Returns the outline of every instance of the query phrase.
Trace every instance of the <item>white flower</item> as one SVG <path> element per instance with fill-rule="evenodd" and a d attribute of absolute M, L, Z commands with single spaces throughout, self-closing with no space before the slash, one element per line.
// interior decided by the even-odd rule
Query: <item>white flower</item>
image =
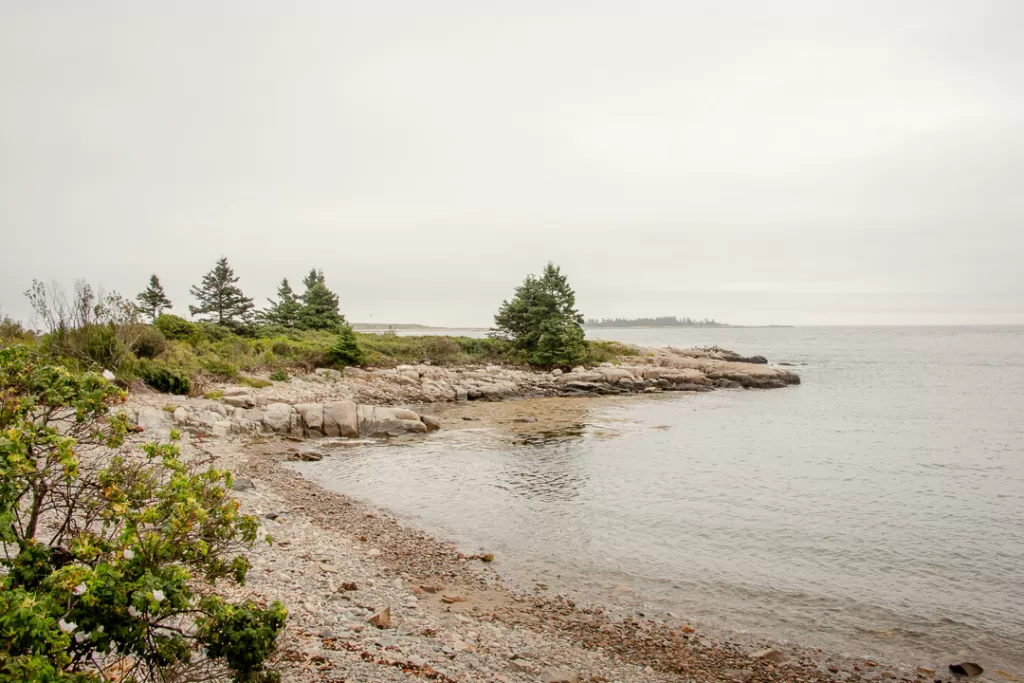
<path fill-rule="evenodd" d="M 68 622 L 61 618 L 58 623 L 59 628 L 62 632 L 70 634 L 76 629 L 77 625 L 75 622 Z"/>
<path fill-rule="evenodd" d="M 85 593 L 87 589 L 86 584 L 83 582 L 76 586 L 73 590 L 73 594 L 77 596 L 81 596 Z"/>
<path fill-rule="evenodd" d="M 109 381 L 113 381 L 115 378 L 115 376 L 111 371 L 104 369 L 102 373 L 102 375 L 105 379 Z"/>
<path fill-rule="evenodd" d="M 81 643 L 86 641 L 91 638 L 91 633 L 86 633 L 80 632 L 75 635 L 76 642 Z"/>
<path fill-rule="evenodd" d="M 103 633 L 104 631 L 104 627 L 103 625 L 99 625 L 96 630 L 99 633 Z"/>
<path fill-rule="evenodd" d="M 130 616 L 134 618 L 137 618 L 142 614 L 132 605 L 128 607 L 128 612 Z"/>
<path fill-rule="evenodd" d="M 152 597 L 155 602 L 160 603 L 165 599 L 165 595 L 162 590 L 154 590 L 152 593 Z"/>
<path fill-rule="evenodd" d="M 123 555 L 126 560 L 130 560 L 134 559 L 135 555 L 135 553 L 130 549 L 125 549 L 123 553 Z"/>

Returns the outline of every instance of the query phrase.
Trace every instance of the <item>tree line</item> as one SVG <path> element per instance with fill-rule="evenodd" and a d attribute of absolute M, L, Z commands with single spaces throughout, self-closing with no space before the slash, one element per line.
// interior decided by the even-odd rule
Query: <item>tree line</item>
<path fill-rule="evenodd" d="M 661 317 L 619 318 L 586 319 L 585 327 L 605 328 L 624 327 L 672 327 L 695 326 L 717 327 L 728 326 L 709 318 L 697 320 L 689 317 L 679 318 L 675 316 L 659 316 Z"/>
<path fill-rule="evenodd" d="M 240 278 L 236 276 L 226 257 L 221 256 L 210 271 L 203 276 L 200 283 L 190 288 L 190 293 L 200 304 L 188 306 L 190 315 L 204 321 L 239 330 L 254 323 L 303 330 L 333 330 L 347 324 L 345 318 L 339 311 L 339 296 L 327 287 L 323 271 L 313 268 L 303 280 L 305 290 L 297 295 L 286 278 L 282 279 L 277 292 L 278 300 L 268 299 L 268 307 L 258 311 L 252 298 L 246 296 L 238 285 Z M 140 309 L 154 322 L 172 305 L 157 275 L 153 274 L 146 289 L 135 297 Z"/>

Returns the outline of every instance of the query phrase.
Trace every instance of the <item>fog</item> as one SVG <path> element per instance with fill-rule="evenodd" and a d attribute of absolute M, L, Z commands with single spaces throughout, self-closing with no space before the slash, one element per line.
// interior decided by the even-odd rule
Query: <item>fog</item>
<path fill-rule="evenodd" d="M 262 304 L 284 276 L 297 285 L 309 267 L 321 267 L 350 321 L 482 326 L 522 278 L 552 260 L 566 271 L 587 317 L 680 315 L 744 324 L 885 324 L 1024 323 L 1024 39 L 1024 3 L 1014 0 L 785 1 L 483 2 L 50 2 L 0 1 L 0 226 L 2 237 L 0 311 L 29 320 L 24 292 L 34 278 L 71 283 L 76 276 L 134 297 L 156 272 L 179 313 L 187 312 L 189 290 L 222 254 L 229 258 L 244 290 Z"/>

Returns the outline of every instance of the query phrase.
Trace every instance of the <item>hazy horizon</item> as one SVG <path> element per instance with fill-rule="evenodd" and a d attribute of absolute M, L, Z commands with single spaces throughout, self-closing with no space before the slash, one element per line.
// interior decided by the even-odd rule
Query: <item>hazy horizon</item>
<path fill-rule="evenodd" d="M 262 307 L 285 276 L 297 287 L 310 267 L 322 268 L 350 322 L 484 327 L 522 278 L 552 260 L 567 274 L 586 318 L 677 315 L 743 325 L 1024 324 L 1024 207 L 1020 187 L 1024 165 L 1024 5 L 1014 0 L 820 2 L 813 0 L 690 2 L 523 2 L 500 7 L 460 0 L 434 2 L 191 2 L 157 5 L 107 0 L 85 3 L 11 1 L 0 6 L 0 210 L 5 262 L 0 274 L 0 312 L 31 322 L 25 291 L 34 278 L 71 287 L 76 277 L 132 297 L 158 273 L 178 314 L 187 314 L 188 288 L 226 254 L 248 295 Z"/>

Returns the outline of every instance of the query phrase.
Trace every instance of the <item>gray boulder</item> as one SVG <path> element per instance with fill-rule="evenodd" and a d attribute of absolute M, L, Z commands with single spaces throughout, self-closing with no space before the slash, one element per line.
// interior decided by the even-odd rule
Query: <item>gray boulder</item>
<path fill-rule="evenodd" d="M 356 404 L 351 401 L 337 401 L 323 405 L 323 431 L 326 436 L 339 437 L 359 437 L 359 421 Z"/>
<path fill-rule="evenodd" d="M 263 423 L 266 430 L 274 432 L 288 432 L 291 426 L 290 420 L 293 409 L 290 405 L 283 403 L 272 403 L 267 405 L 263 415 Z"/>
<path fill-rule="evenodd" d="M 420 419 L 419 414 L 406 409 L 364 405 L 359 405 L 357 409 L 358 419 L 358 432 L 360 437 L 375 437 L 398 436 L 403 434 L 416 433 L 422 434 L 427 432 L 427 427 Z"/>

